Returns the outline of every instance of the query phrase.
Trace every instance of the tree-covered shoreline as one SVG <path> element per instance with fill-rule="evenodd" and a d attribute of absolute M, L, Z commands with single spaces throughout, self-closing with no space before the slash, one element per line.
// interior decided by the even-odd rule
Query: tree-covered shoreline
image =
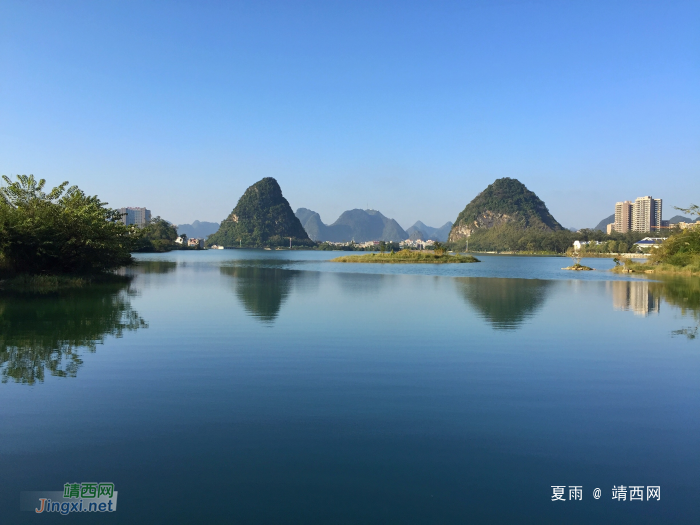
<path fill-rule="evenodd" d="M 450 249 L 456 251 L 464 251 L 468 239 L 469 251 L 482 252 L 537 254 L 565 254 L 575 241 L 605 243 L 590 249 L 601 253 L 628 253 L 636 242 L 650 235 L 649 233 L 631 232 L 623 234 L 615 232 L 608 234 L 597 230 L 585 229 L 575 232 L 567 230 L 549 231 L 526 229 L 514 224 L 501 224 L 492 228 L 475 230 L 467 239 L 446 243 Z M 666 236 L 670 235 L 669 231 L 658 234 L 654 233 L 655 236 Z"/>
<path fill-rule="evenodd" d="M 652 250 L 650 260 L 645 263 L 636 263 L 626 260 L 624 264 L 617 267 L 613 271 L 628 273 L 682 274 L 687 275 L 700 275 L 700 227 L 695 226 L 684 229 L 674 228 L 669 236 L 659 247 Z M 688 208 L 675 208 L 691 215 L 700 216 L 700 206 L 692 205 Z"/>
<path fill-rule="evenodd" d="M 102 274 L 132 263 L 131 253 L 140 238 L 137 228 L 123 224 L 121 212 L 110 208 L 96 196 L 88 196 L 76 186 L 70 186 L 65 182 L 47 192 L 43 190 L 47 181 L 35 179 L 33 175 L 18 175 L 15 181 L 3 175 L 5 185 L 0 188 L 0 271 L 5 278 L 23 274 L 28 275 L 89 275 Z"/>

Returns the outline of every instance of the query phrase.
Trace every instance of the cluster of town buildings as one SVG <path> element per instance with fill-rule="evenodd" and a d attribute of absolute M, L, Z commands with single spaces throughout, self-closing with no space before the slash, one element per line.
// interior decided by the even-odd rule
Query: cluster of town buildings
<path fill-rule="evenodd" d="M 119 208 L 122 215 L 122 222 L 126 225 L 134 225 L 140 228 L 143 228 L 149 224 L 151 220 L 151 210 L 147 209 L 144 207 L 124 207 L 126 208 Z M 184 235 L 179 237 L 174 241 L 179 244 L 197 248 L 204 248 L 204 239 L 194 238 L 188 238 Z"/>
<path fill-rule="evenodd" d="M 658 248 L 665 239 L 666 238 L 656 237 L 647 237 L 637 242 L 635 242 L 633 246 L 640 249 L 651 248 Z M 573 242 L 574 251 L 579 252 L 584 248 L 590 246 L 595 246 L 603 244 L 603 241 L 581 241 L 577 240 Z M 635 253 L 640 253 L 638 252 L 632 252 Z"/>
<path fill-rule="evenodd" d="M 203 249 L 205 240 L 200 238 L 188 238 L 183 235 L 176 238 L 175 243 L 176 243 L 190 247 L 198 248 Z"/>
<path fill-rule="evenodd" d="M 430 249 L 436 241 L 430 240 L 413 240 L 407 239 L 398 243 L 401 248 L 422 249 Z M 366 249 L 369 248 L 375 248 L 380 245 L 381 241 L 369 241 L 361 243 L 355 243 L 354 241 L 344 242 L 333 242 L 327 241 L 325 244 L 341 247 L 353 246 Z"/>

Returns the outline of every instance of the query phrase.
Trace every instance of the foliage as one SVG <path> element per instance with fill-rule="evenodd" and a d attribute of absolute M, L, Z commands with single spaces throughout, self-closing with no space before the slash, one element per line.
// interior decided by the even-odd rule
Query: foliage
<path fill-rule="evenodd" d="M 481 262 L 472 256 L 454 255 L 450 255 L 446 254 L 440 255 L 434 253 L 418 251 L 404 250 L 397 252 L 392 252 L 388 254 L 371 254 L 359 256 L 345 256 L 332 259 L 331 262 L 362 263 L 430 263 L 438 264 L 451 263 L 464 263 Z"/>
<path fill-rule="evenodd" d="M 44 193 L 45 179 L 36 180 L 33 175 L 18 175 L 16 182 L 4 175 L 5 186 L 0 187 L 0 265 L 9 272 L 34 274 L 97 273 L 123 266 L 131 262 L 131 251 L 140 235 L 134 228 L 123 225 L 119 211 L 110 209 L 95 196 L 89 196 L 75 186 L 67 187 L 68 181 Z"/>
<path fill-rule="evenodd" d="M 163 252 L 172 250 L 181 247 L 173 241 L 178 237 L 176 227 L 167 221 L 157 216 L 150 220 L 148 224 L 141 230 L 141 237 L 135 251 L 142 252 Z"/>
<path fill-rule="evenodd" d="M 697 265 L 700 260 L 700 227 L 688 227 L 684 230 L 676 229 L 670 237 L 657 249 L 652 252 L 652 261 L 658 263 L 665 263 L 672 266 L 681 267 Z M 700 214 L 700 208 L 696 205 L 692 204 L 686 209 L 676 208 L 688 214 L 696 215 Z"/>
<path fill-rule="evenodd" d="M 667 240 L 662 243 L 660 247 L 652 252 L 652 262 L 664 263 L 679 267 L 687 266 L 691 264 L 700 257 L 700 228 L 696 227 L 678 231 L 671 235 Z"/>
<path fill-rule="evenodd" d="M 690 273 L 700 273 L 700 227 L 690 227 L 685 229 L 674 228 L 668 238 L 657 248 L 652 250 L 650 262 L 645 264 L 631 264 L 617 271 L 637 273 Z M 692 205 L 686 209 L 677 208 L 687 213 L 698 214 L 698 205 Z"/>
<path fill-rule="evenodd" d="M 633 243 L 649 235 L 645 233 L 631 232 L 623 234 L 615 232 L 609 235 L 598 230 L 586 229 L 574 233 L 568 230 L 546 231 L 534 229 L 527 229 L 512 223 L 506 223 L 487 229 L 478 229 L 472 233 L 468 240 L 470 250 L 477 251 L 541 253 L 553 253 L 564 254 L 572 246 L 574 241 L 594 241 L 607 243 L 584 249 L 582 253 L 590 251 L 599 251 L 603 253 L 621 253 L 620 248 L 631 249 Z M 454 249 L 464 249 L 464 240 L 447 244 Z"/>
<path fill-rule="evenodd" d="M 287 200 L 283 197 L 281 189 L 274 178 L 267 177 L 248 188 L 227 219 L 222 222 L 217 232 L 208 237 L 207 242 L 208 246 L 216 244 L 228 247 L 240 246 L 255 247 L 289 246 L 291 237 L 293 246 L 315 246 L 314 242 L 310 240 L 300 221 L 294 214 Z"/>
<path fill-rule="evenodd" d="M 700 216 L 700 206 L 699 206 L 695 204 L 690 204 L 689 208 L 685 208 L 675 207 L 674 208 L 687 214 L 690 215 Z"/>
<path fill-rule="evenodd" d="M 436 256 L 437 255 L 444 255 L 447 253 L 447 249 L 443 244 L 439 242 L 435 242 L 433 245 L 433 250 Z"/>

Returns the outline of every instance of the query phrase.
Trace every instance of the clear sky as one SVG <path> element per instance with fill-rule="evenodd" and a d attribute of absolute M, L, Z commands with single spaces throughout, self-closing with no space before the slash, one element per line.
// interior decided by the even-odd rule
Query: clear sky
<path fill-rule="evenodd" d="M 672 205 L 700 204 L 700 1 L 425 1 L 271 2 L 23 1 L 1 0 L 0 11 L 0 174 L 32 173 L 54 185 L 66 179 L 115 206 L 145 206 L 173 223 L 224 219 L 247 187 L 266 175 L 276 177 L 292 207 L 317 210 L 328 224 L 346 209 L 372 207 L 408 227 L 418 219 L 435 227 L 455 218 L 466 204 L 497 177 L 516 177 L 543 199 L 555 217 L 566 227 L 592 227 L 613 211 L 615 201 L 647 195 L 664 198 L 664 219 L 675 215 Z"/>

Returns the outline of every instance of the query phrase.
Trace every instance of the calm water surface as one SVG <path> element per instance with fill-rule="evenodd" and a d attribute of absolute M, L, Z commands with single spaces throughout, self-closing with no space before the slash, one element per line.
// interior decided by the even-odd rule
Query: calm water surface
<path fill-rule="evenodd" d="M 0 523 L 61 522 L 112 523 L 699 523 L 700 421 L 700 338 L 695 339 L 700 315 L 700 283 L 688 280 L 654 281 L 611 275 L 609 259 L 590 259 L 586 263 L 600 271 L 575 274 L 561 270 L 568 259 L 480 256 L 482 263 L 467 265 L 343 265 L 325 261 L 339 253 L 228 250 L 141 256 L 131 283 L 46 296 L 0 295 L 0 401 Z M 20 491 L 62 490 L 64 482 L 113 481 L 119 493 L 118 512 L 107 515 L 36 515 L 18 510 Z M 661 501 L 612 501 L 613 485 L 661 485 Z M 583 501 L 551 502 L 552 485 L 583 487 Z M 593 499 L 594 488 L 602 488 L 601 500 Z"/>

